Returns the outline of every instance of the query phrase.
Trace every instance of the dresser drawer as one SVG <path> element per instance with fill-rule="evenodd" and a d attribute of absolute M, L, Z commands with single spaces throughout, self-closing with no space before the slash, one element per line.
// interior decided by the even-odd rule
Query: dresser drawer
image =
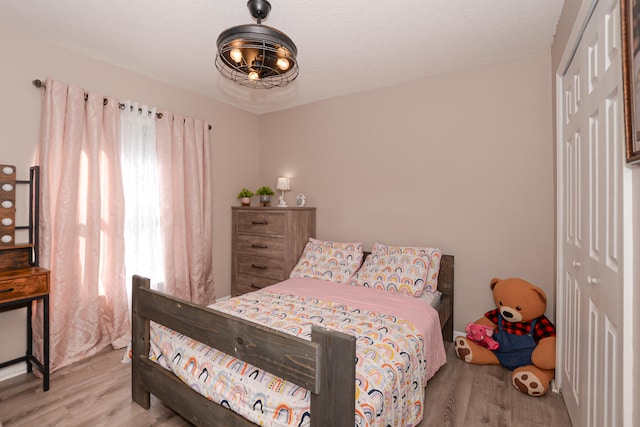
<path fill-rule="evenodd" d="M 238 212 L 238 220 L 237 229 L 238 233 L 267 235 L 272 236 L 284 236 L 285 232 L 285 217 L 284 213 L 247 211 L 247 212 Z"/>
<path fill-rule="evenodd" d="M 29 273 L 22 270 L 18 270 L 10 272 L 4 272 L 0 280 L 0 302 L 8 302 L 25 298 L 47 294 L 49 291 L 48 273 L 42 272 Z"/>
<path fill-rule="evenodd" d="M 275 258 L 284 259 L 284 238 L 280 237 L 273 237 L 253 235 L 238 235 L 236 241 L 238 252 L 259 256 L 263 256 L 271 258 Z"/>
<path fill-rule="evenodd" d="M 232 207 L 232 245 L 231 292 L 234 296 L 246 293 L 287 279 L 310 237 L 315 237 L 316 208 L 280 207 Z"/>
<path fill-rule="evenodd" d="M 237 291 L 236 295 L 239 295 L 255 291 L 274 284 L 279 282 L 282 280 L 251 275 L 251 274 L 242 274 L 238 274 L 237 281 Z"/>
<path fill-rule="evenodd" d="M 271 258 L 255 256 L 244 254 L 238 254 L 237 262 L 238 276 L 242 274 L 248 274 L 279 280 L 284 280 L 287 276 L 289 272 L 285 272 L 284 264 L 282 259 Z"/>

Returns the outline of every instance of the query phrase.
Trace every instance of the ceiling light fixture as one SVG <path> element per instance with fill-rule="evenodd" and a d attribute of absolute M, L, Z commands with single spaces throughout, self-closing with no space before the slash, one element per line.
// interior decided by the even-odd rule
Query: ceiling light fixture
<path fill-rule="evenodd" d="M 299 72 L 296 56 L 297 49 L 294 43 L 286 34 L 272 27 L 261 25 L 262 20 L 266 19 L 271 9 L 270 3 L 265 0 L 248 0 L 247 6 L 252 16 L 257 20 L 257 24 L 241 25 L 229 28 L 220 34 L 217 41 L 216 67 L 224 77 L 238 84 L 252 88 L 264 88 L 283 87 L 295 80 Z"/>

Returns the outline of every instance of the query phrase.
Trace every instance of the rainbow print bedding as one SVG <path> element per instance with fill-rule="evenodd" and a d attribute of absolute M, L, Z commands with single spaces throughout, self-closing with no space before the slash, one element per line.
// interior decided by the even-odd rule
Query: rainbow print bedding
<path fill-rule="evenodd" d="M 212 308 L 268 326 L 286 333 L 310 339 L 311 325 L 320 325 L 357 336 L 356 349 L 356 389 L 355 426 L 414 426 L 422 420 L 425 382 L 446 362 L 446 357 L 437 312 L 425 302 L 413 297 L 370 288 L 359 287 L 306 278 L 295 278 L 267 288 L 214 304 Z M 202 395 L 235 411 L 258 425 L 269 426 L 309 426 L 309 392 L 304 389 L 164 327 L 152 323 L 151 338 L 152 358 Z"/>

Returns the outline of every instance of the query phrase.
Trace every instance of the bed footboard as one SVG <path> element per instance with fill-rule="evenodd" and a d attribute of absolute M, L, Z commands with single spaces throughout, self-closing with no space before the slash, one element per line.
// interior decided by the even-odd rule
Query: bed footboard
<path fill-rule="evenodd" d="M 305 388 L 311 392 L 311 426 L 353 426 L 355 401 L 355 364 L 356 338 L 350 335 L 314 326 L 311 341 L 279 332 L 272 329 L 151 290 L 149 279 L 134 275 L 133 282 L 132 305 L 133 340 L 132 351 L 132 399 L 146 410 L 150 405 L 150 394 L 154 394 L 168 406 L 196 425 L 250 426 L 254 424 L 230 410 L 211 401 L 194 391 L 170 372 L 149 360 L 150 340 L 150 320 L 161 324 L 282 378 Z"/>

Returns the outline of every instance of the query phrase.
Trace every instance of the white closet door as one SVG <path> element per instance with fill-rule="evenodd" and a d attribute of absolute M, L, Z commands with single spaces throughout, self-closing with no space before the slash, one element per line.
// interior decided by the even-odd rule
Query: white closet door
<path fill-rule="evenodd" d="M 559 219 L 560 258 L 559 309 L 558 324 L 559 328 L 560 368 L 558 373 L 561 389 L 574 426 L 622 426 L 622 302 L 623 277 L 622 272 L 622 170 L 624 162 L 623 101 L 620 50 L 620 13 L 618 0 L 600 0 L 587 24 L 575 54 L 562 80 L 562 140 L 558 151 Z"/>

